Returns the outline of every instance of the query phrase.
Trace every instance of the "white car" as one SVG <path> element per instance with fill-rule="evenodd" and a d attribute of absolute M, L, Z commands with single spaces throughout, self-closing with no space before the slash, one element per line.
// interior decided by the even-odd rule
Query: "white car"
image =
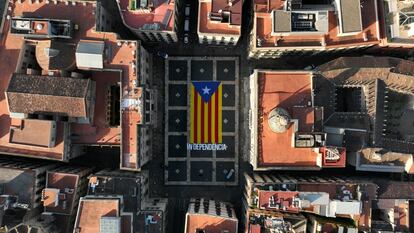
<path fill-rule="evenodd" d="M 188 44 L 189 42 L 189 35 L 188 34 L 184 34 L 184 39 L 183 37 L 184 44 Z"/>

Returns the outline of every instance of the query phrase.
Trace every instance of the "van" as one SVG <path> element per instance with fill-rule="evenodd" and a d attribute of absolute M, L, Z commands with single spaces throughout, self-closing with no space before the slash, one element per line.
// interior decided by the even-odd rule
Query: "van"
<path fill-rule="evenodd" d="M 185 19 L 184 26 L 184 31 L 187 32 L 189 31 L 189 19 L 187 19 L 189 18 Z"/>
<path fill-rule="evenodd" d="M 190 6 L 188 3 L 185 7 L 185 15 L 186 17 L 190 16 Z"/>

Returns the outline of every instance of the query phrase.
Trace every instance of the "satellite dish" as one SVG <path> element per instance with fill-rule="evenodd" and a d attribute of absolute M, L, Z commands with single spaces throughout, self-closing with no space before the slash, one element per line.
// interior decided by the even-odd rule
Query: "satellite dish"
<path fill-rule="evenodd" d="M 290 124 L 291 118 L 289 114 L 285 109 L 281 108 L 274 108 L 269 114 L 268 118 L 268 122 L 269 126 L 273 132 L 278 133 L 284 133 L 288 129 Z"/>

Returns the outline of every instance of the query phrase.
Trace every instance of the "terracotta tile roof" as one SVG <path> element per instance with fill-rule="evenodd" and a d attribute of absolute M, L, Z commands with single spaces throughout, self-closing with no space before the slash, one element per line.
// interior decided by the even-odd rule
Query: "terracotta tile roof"
<path fill-rule="evenodd" d="M 91 80 L 87 79 L 78 79 L 66 77 L 58 77 L 31 75 L 18 74 L 14 73 L 10 81 L 6 91 L 7 99 L 10 112 L 23 113 L 54 113 L 60 115 L 72 117 L 88 117 L 87 114 L 86 98 L 88 90 L 91 86 Z"/>
<path fill-rule="evenodd" d="M 63 42 L 55 40 L 43 40 L 37 42 L 36 47 L 36 58 L 38 63 L 43 70 L 71 70 L 75 68 L 75 45 L 70 43 Z"/>
<path fill-rule="evenodd" d="M 414 182 L 400 182 L 392 181 L 381 180 L 377 181 L 378 185 L 379 185 L 378 194 L 378 199 L 414 199 Z"/>

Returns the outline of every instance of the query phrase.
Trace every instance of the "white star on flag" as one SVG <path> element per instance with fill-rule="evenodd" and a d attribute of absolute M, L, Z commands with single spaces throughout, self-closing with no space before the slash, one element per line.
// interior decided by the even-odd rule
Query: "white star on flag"
<path fill-rule="evenodd" d="M 209 93 L 211 89 L 210 89 L 206 86 L 202 89 L 203 93 L 204 94 L 210 95 L 209 94 Z"/>

